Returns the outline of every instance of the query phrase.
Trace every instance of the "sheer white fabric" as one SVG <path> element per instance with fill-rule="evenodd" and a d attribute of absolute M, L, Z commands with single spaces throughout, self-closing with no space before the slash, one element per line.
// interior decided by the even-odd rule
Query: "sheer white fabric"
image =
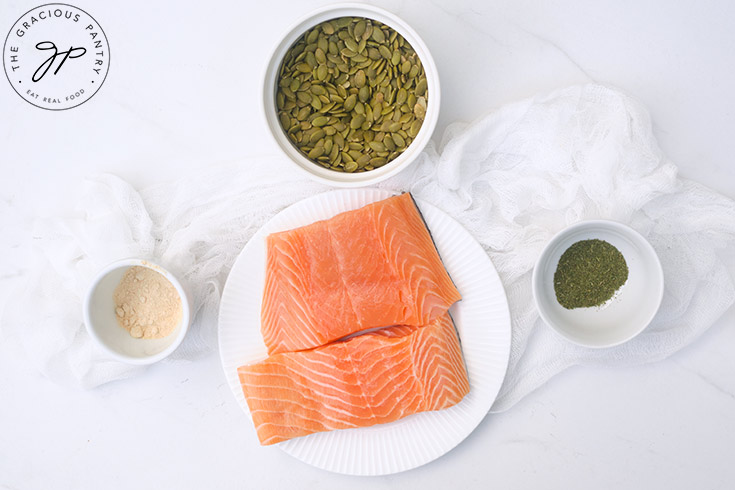
<path fill-rule="evenodd" d="M 508 105 L 471 124 L 450 125 L 439 148 L 430 145 L 411 167 L 379 187 L 413 192 L 416 197 L 431 202 L 461 222 L 483 246 L 497 268 L 506 290 L 512 318 L 512 344 L 508 374 L 492 411 L 504 411 L 554 375 L 574 364 L 617 365 L 659 361 L 692 342 L 735 302 L 732 263 L 722 259 L 735 256 L 735 202 L 703 186 L 677 177 L 677 169 L 658 148 L 647 112 L 638 102 L 609 87 L 585 84 Z M 197 175 L 137 191 L 120 178 L 105 174 L 87 181 L 76 218 L 38 221 L 34 233 L 38 259 L 27 284 L 6 306 L 2 330 L 21 339 L 30 359 L 48 376 L 62 383 L 90 388 L 112 380 L 129 377 L 145 370 L 107 359 L 92 343 L 82 324 L 81 301 L 94 272 L 110 262 L 127 257 L 148 257 L 171 269 L 189 287 L 195 307 L 194 323 L 184 343 L 165 363 L 215 354 L 219 299 L 230 268 L 246 241 L 276 212 L 299 199 L 330 189 L 294 174 L 282 160 L 256 159 L 209 169 Z M 631 225 L 651 242 L 662 262 L 666 286 L 660 313 L 638 338 L 615 348 L 596 350 L 571 345 L 542 323 L 533 305 L 530 283 L 533 264 L 546 242 L 561 228 L 585 219 L 612 219 Z"/>

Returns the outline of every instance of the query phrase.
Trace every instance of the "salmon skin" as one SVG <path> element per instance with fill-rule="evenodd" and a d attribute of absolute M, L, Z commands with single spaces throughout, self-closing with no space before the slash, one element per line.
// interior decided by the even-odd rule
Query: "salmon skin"
<path fill-rule="evenodd" d="M 447 408 L 460 402 L 470 389 L 457 334 L 449 314 L 445 313 L 426 326 L 393 326 L 310 350 L 277 354 L 255 364 L 239 367 L 238 374 L 261 445 L 268 445 L 322 431 L 369 426 L 391 422 L 415 413 Z"/>
<path fill-rule="evenodd" d="M 261 332 L 269 354 L 314 348 L 363 330 L 396 325 L 426 325 L 446 312 L 450 306 L 461 298 L 444 267 L 425 223 L 410 194 L 405 193 L 302 227 L 269 235 L 266 239 L 266 264 L 265 285 L 261 311 Z"/>

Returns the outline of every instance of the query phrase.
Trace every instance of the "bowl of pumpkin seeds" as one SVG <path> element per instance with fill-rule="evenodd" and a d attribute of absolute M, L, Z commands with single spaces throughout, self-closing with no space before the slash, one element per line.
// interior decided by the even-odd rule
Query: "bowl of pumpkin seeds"
<path fill-rule="evenodd" d="M 411 27 L 391 13 L 369 5 L 343 4 L 319 9 L 295 24 L 275 49 L 268 65 L 264 82 L 264 106 L 267 123 L 277 143 L 297 168 L 317 181 L 343 187 L 357 187 L 379 182 L 399 172 L 415 160 L 430 139 L 438 118 L 440 98 L 439 79 L 434 62 L 425 44 Z"/>

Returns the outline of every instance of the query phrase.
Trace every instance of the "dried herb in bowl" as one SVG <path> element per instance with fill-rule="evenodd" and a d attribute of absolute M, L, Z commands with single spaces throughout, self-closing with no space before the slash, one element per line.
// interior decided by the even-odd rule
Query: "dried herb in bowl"
<path fill-rule="evenodd" d="M 287 52 L 279 69 L 276 91 L 276 105 L 281 126 L 291 141 L 307 158 L 328 169 L 349 173 L 369 171 L 382 166 L 394 159 L 408 147 L 419 132 L 425 116 L 428 98 L 427 81 L 420 59 L 408 42 L 393 29 L 375 20 L 361 17 L 340 17 L 316 25 L 301 36 Z"/>
<path fill-rule="evenodd" d="M 571 245 L 561 256 L 554 275 L 554 288 L 557 300 L 561 306 L 568 309 L 600 306 L 612 298 L 628 279 L 628 268 L 624 257 L 620 251 L 605 240 L 591 239 L 579 241 Z"/>

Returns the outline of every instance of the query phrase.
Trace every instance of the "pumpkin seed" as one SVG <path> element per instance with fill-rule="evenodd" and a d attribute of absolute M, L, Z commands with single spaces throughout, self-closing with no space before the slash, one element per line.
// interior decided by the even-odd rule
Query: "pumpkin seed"
<path fill-rule="evenodd" d="M 377 27 L 379 28 L 374 28 L 371 36 L 374 41 L 382 45 L 385 41 L 385 37 L 384 33 L 381 28 Z"/>
<path fill-rule="evenodd" d="M 365 116 L 361 114 L 359 114 L 352 118 L 350 122 L 350 126 L 352 129 L 356 129 L 360 127 L 365 121 Z"/>
<path fill-rule="evenodd" d="M 361 39 L 366 30 L 367 24 L 365 20 L 360 20 L 355 26 L 354 31 L 354 35 L 356 39 Z"/>
<path fill-rule="evenodd" d="M 297 111 L 296 118 L 301 121 L 306 120 L 309 116 L 310 112 L 311 112 L 308 107 L 302 107 Z"/>
<path fill-rule="evenodd" d="M 316 50 L 314 54 L 314 57 L 321 68 L 323 65 L 326 69 L 327 57 L 327 56 L 321 48 L 316 48 Z"/>
<path fill-rule="evenodd" d="M 401 88 L 397 93 L 396 98 L 396 104 L 403 104 L 406 102 L 408 94 L 405 88 Z"/>
<path fill-rule="evenodd" d="M 317 42 L 317 48 L 314 53 L 317 61 L 320 63 L 326 63 L 326 52 L 328 52 L 329 46 L 329 42 L 327 38 L 323 36 L 320 36 Z"/>
<path fill-rule="evenodd" d="M 425 98 L 423 97 L 419 97 L 415 106 L 414 107 L 413 111 L 417 118 L 422 119 L 425 117 L 426 107 L 427 107 Z"/>
<path fill-rule="evenodd" d="M 313 68 L 306 63 L 300 63 L 295 67 L 299 72 L 304 73 L 310 73 L 312 69 Z"/>
<path fill-rule="evenodd" d="M 358 43 L 354 40 L 349 38 L 344 40 L 345 47 L 355 53 L 359 52 L 358 45 Z"/>
<path fill-rule="evenodd" d="M 416 89 L 415 91 L 417 96 L 421 96 L 425 95 L 427 88 L 427 83 L 426 78 L 422 78 L 417 82 Z"/>
<path fill-rule="evenodd" d="M 365 102 L 367 102 L 370 96 L 370 94 L 369 87 L 365 86 L 363 86 L 359 89 L 358 96 L 359 100 L 364 103 Z"/>
<path fill-rule="evenodd" d="M 366 23 L 366 29 L 362 36 L 362 39 L 367 41 L 371 36 L 372 35 L 373 27 L 372 23 L 369 19 Z"/>
<path fill-rule="evenodd" d="M 373 141 L 369 143 L 369 147 L 376 151 L 385 151 L 385 145 L 381 142 L 375 141 Z"/>
<path fill-rule="evenodd" d="M 336 103 L 331 101 L 329 102 L 323 103 L 323 104 L 322 108 L 318 111 L 321 113 L 325 113 L 330 112 L 332 108 L 336 105 Z M 326 98 L 324 96 L 320 96 L 320 99 Z"/>
<path fill-rule="evenodd" d="M 368 55 L 367 53 L 368 58 L 374 61 L 380 60 L 381 56 L 380 52 L 379 50 L 373 47 L 369 47 L 371 48 L 368 48 Z"/>
<path fill-rule="evenodd" d="M 359 157 L 356 161 L 357 165 L 358 163 L 358 168 L 363 168 L 370 162 L 371 158 L 371 156 L 367 154 L 363 154 L 363 155 Z"/>
<path fill-rule="evenodd" d="M 374 120 L 374 118 L 372 108 L 369 104 L 365 104 L 364 106 L 365 110 L 366 120 L 372 124 Z"/>
<path fill-rule="evenodd" d="M 397 133 L 393 133 L 395 134 L 392 134 L 392 138 L 397 148 L 403 148 L 407 145 L 404 139 L 400 134 Z"/>
<path fill-rule="evenodd" d="M 279 117 L 280 121 L 281 124 L 283 128 L 289 128 L 291 125 L 291 120 L 290 118 L 286 113 L 282 112 Z"/>
<path fill-rule="evenodd" d="M 308 156 L 311 159 L 315 159 L 318 157 L 322 156 L 324 152 L 324 147 L 316 147 L 309 151 Z"/>
<path fill-rule="evenodd" d="M 328 121 L 328 118 L 324 116 L 320 116 L 315 118 L 311 121 L 312 125 L 316 127 L 320 127 L 326 125 Z"/>
<path fill-rule="evenodd" d="M 346 27 L 352 23 L 353 19 L 349 17 L 340 17 L 342 18 L 338 18 L 333 21 L 336 25 L 337 28 L 341 29 Z"/>
<path fill-rule="evenodd" d="M 422 121 L 420 120 L 415 120 L 411 125 L 407 131 L 409 135 L 411 138 L 415 138 L 417 136 L 422 125 Z"/>
<path fill-rule="evenodd" d="M 289 87 L 283 87 L 281 90 L 281 91 L 287 99 L 294 99 L 295 97 L 295 93 L 292 91 L 291 91 Z"/>
<path fill-rule="evenodd" d="M 349 111 L 353 110 L 355 106 L 357 101 L 357 97 L 355 94 L 351 94 L 346 98 L 343 106 L 344 106 L 345 111 Z"/>
<path fill-rule="evenodd" d="M 317 142 L 325 136 L 325 134 L 324 130 L 320 129 L 318 129 L 312 133 L 309 139 L 310 144 L 314 144 Z"/>
<path fill-rule="evenodd" d="M 308 64 L 311 69 L 314 69 L 317 65 L 317 61 L 315 56 L 313 52 L 309 51 L 305 56 L 305 60 L 306 64 Z"/>

